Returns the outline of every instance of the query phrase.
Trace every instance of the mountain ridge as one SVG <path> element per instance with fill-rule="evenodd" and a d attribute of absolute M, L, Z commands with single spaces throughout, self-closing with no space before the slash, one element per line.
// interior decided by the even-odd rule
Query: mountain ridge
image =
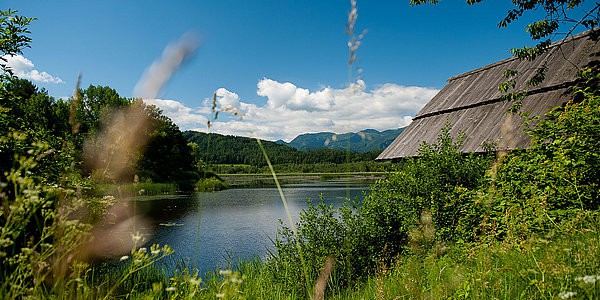
<path fill-rule="evenodd" d="M 354 152 L 367 152 L 379 150 L 383 150 L 392 143 L 395 138 L 405 129 L 403 128 L 380 131 L 373 129 L 367 129 L 357 132 L 353 132 L 338 134 L 331 132 L 308 133 L 299 135 L 288 143 L 281 140 L 276 141 L 277 144 L 289 146 L 301 151 L 307 151 L 321 149 L 327 149 L 348 150 Z"/>

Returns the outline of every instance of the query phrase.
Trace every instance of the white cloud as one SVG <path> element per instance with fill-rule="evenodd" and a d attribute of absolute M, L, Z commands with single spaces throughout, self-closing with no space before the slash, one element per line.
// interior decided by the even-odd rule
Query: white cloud
<path fill-rule="evenodd" d="M 164 114 L 170 118 L 176 124 L 182 129 L 199 126 L 197 124 L 206 124 L 208 120 L 208 115 L 210 114 L 210 110 L 206 108 L 190 108 L 185 106 L 180 102 L 174 100 L 152 99 L 143 99 L 144 103 L 147 104 L 156 106 L 162 110 Z"/>
<path fill-rule="evenodd" d="M 12 56 L 8 55 L 1 56 L 6 61 L 6 65 L 13 71 L 14 75 L 20 78 L 34 81 L 39 82 L 59 84 L 65 83 L 61 78 L 51 75 L 46 72 L 41 72 L 33 68 L 35 67 L 32 61 L 20 55 L 16 55 Z"/>
<path fill-rule="evenodd" d="M 364 82 L 360 81 L 345 88 L 339 89 L 328 87 L 312 92 L 288 82 L 284 83 L 265 78 L 258 82 L 257 95 L 267 97 L 266 104 L 261 106 L 244 102 L 238 95 L 223 88 L 217 90 L 217 109 L 229 111 L 234 108 L 243 117 L 239 118 L 226 117 L 221 114 L 217 120 L 212 120 L 210 130 L 206 126 L 212 103 L 211 99 L 206 99 L 201 107 L 192 109 L 179 102 L 171 100 L 144 100 L 148 103 L 154 104 L 163 109 L 166 115 L 170 117 L 184 130 L 210 131 L 230 135 L 258 137 L 269 140 L 283 139 L 289 141 L 301 133 L 326 131 L 338 133 L 357 132 L 368 128 L 383 130 L 407 126 L 412 121 L 412 117 L 439 91 L 435 89 L 411 86 L 402 86 L 388 83 L 369 90 Z"/>
<path fill-rule="evenodd" d="M 257 94 L 268 98 L 267 104 L 271 108 L 283 107 L 295 111 L 301 110 L 310 111 L 322 111 L 330 109 L 335 102 L 334 99 L 334 91 L 330 88 L 325 88 L 320 91 L 311 94 L 308 89 L 299 88 L 288 82 L 282 83 L 266 78 L 257 83 L 258 89 Z"/>

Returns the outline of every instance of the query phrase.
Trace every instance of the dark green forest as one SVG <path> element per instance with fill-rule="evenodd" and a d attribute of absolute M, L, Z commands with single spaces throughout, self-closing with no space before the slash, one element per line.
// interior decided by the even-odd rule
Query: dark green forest
<path fill-rule="evenodd" d="M 207 164 L 244 164 L 259 167 L 263 167 L 267 165 L 259 146 L 255 139 L 245 137 L 227 136 L 214 133 L 204 133 L 191 131 L 187 131 L 182 134 L 192 145 L 195 154 L 198 159 Z M 294 148 L 269 141 L 261 141 L 273 165 L 288 164 L 309 164 L 328 163 L 332 164 L 351 163 L 369 161 L 374 161 L 382 150 L 378 150 L 364 153 L 333 149 L 322 149 L 307 151 L 301 151 Z"/>

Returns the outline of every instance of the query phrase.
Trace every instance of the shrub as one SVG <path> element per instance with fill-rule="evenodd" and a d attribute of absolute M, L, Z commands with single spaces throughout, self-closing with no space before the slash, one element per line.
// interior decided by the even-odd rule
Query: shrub
<path fill-rule="evenodd" d="M 296 234 L 288 227 L 282 224 L 275 242 L 277 252 L 270 262 L 274 273 L 279 275 L 279 281 L 294 291 L 303 291 L 303 267 L 300 260 L 304 260 L 310 283 L 315 281 L 328 258 L 335 258 L 335 267 L 328 282 L 330 289 L 340 289 L 359 279 L 374 274 L 379 269 L 388 267 L 409 245 L 409 241 L 420 243 L 425 248 L 433 246 L 436 241 L 445 242 L 473 238 L 473 233 L 481 221 L 483 205 L 475 201 L 475 188 L 483 182 L 485 172 L 491 164 L 487 156 L 465 155 L 458 152 L 461 140 L 454 142 L 450 135 L 449 124 L 440 133 L 437 144 L 422 144 L 421 157 L 407 160 L 398 166 L 399 170 L 372 186 L 370 194 L 366 196 L 363 202 L 349 201 L 339 209 L 335 209 L 321 200 L 317 205 L 309 201 L 309 207 L 301 212 Z"/>
<path fill-rule="evenodd" d="M 583 84 L 586 88 L 574 88 L 574 98 L 581 101 L 570 101 L 547 114 L 547 118 L 539 122 L 531 132 L 532 138 L 531 146 L 526 150 L 513 152 L 506 156 L 498 166 L 489 194 L 491 212 L 490 219 L 495 225 L 496 237 L 502 239 L 523 239 L 533 233 L 544 233 L 549 229 L 569 220 L 580 210 L 598 210 L 600 206 L 599 189 L 600 181 L 600 98 L 593 84 Z M 591 81 L 598 80 L 600 75 L 588 70 L 583 73 L 584 77 Z"/>
<path fill-rule="evenodd" d="M 420 157 L 406 160 L 394 174 L 374 185 L 363 203 L 362 212 L 367 230 L 370 234 L 370 242 L 375 245 L 384 260 L 389 261 L 395 256 L 402 252 L 407 243 L 408 233 L 419 225 L 423 214 L 431 214 L 431 220 L 435 233 L 435 240 L 443 242 L 451 242 L 472 237 L 474 231 L 479 222 L 481 205 L 474 200 L 474 195 L 471 191 L 483 183 L 485 172 L 489 167 L 491 160 L 489 155 L 463 154 L 458 151 L 462 141 L 462 134 L 455 142 L 450 134 L 450 125 L 446 124 L 440 133 L 437 142 L 433 144 L 423 143 L 419 151 Z"/>
<path fill-rule="evenodd" d="M 198 191 L 219 191 L 227 188 L 227 185 L 222 181 L 217 178 L 213 177 L 209 177 L 211 178 L 205 178 L 198 181 L 195 186 L 195 190 Z"/>

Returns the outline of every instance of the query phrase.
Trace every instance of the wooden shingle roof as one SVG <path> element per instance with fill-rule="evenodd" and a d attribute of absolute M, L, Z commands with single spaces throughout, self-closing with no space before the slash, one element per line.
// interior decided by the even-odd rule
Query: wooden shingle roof
<path fill-rule="evenodd" d="M 542 116 L 551 109 L 562 104 L 570 98 L 569 89 L 574 85 L 577 72 L 581 68 L 595 64 L 600 60 L 600 42 L 591 39 L 589 30 L 566 41 L 556 42 L 549 51 L 532 61 L 509 58 L 478 69 L 449 78 L 448 83 L 413 119 L 412 123 L 379 155 L 378 160 L 417 156 L 419 147 L 422 142 L 435 143 L 442 128 L 449 120 L 451 127 L 451 135 L 456 136 L 460 130 L 465 133 L 464 143 L 459 150 L 465 152 L 482 152 L 484 143 L 494 143 L 500 151 L 528 147 L 530 140 L 521 126 L 524 120 L 516 114 L 507 113 L 513 103 L 502 100 L 497 86 L 505 80 L 504 73 L 506 69 L 518 70 L 519 74 L 516 84 L 515 91 L 529 90 L 522 102 L 522 111 L 527 111 L 534 115 Z M 545 61 L 548 65 L 545 79 L 540 85 L 533 88 L 527 86 L 526 82 Z"/>

